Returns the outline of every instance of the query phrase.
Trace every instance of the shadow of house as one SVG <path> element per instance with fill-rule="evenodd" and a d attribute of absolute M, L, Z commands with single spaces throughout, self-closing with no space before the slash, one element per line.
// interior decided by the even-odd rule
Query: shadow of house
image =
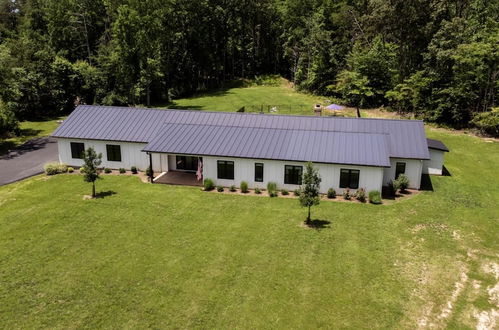
<path fill-rule="evenodd" d="M 422 174 L 420 188 L 420 190 L 425 191 L 434 191 L 433 184 L 432 186 L 431 176 L 428 174 Z"/>
<path fill-rule="evenodd" d="M 452 176 L 450 172 L 445 166 L 446 165 L 443 165 L 442 170 L 442 176 Z"/>

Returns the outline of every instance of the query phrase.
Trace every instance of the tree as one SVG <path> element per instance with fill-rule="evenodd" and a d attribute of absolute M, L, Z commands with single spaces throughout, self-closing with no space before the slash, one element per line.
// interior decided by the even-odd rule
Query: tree
<path fill-rule="evenodd" d="M 308 162 L 306 166 L 305 172 L 302 177 L 302 185 L 300 194 L 299 199 L 301 206 L 308 208 L 308 213 L 306 221 L 307 224 L 310 224 L 311 220 L 311 207 L 320 204 L 319 191 L 321 180 L 317 169 L 315 169 L 312 163 Z"/>
<path fill-rule="evenodd" d="M 84 164 L 83 168 L 84 180 L 86 182 L 91 182 L 93 186 L 92 187 L 92 198 L 95 198 L 96 195 L 95 190 L 95 181 L 99 178 L 98 167 L 102 161 L 102 153 L 96 154 L 95 150 L 91 147 L 84 151 Z"/>

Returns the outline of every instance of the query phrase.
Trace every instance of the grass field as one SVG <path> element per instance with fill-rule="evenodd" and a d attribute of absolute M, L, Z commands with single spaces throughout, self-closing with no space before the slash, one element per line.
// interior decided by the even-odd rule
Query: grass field
<path fill-rule="evenodd" d="M 409 328 L 422 327 L 475 328 L 479 323 L 493 328 L 497 320 L 499 251 L 499 179 L 497 172 L 499 145 L 469 136 L 429 130 L 430 137 L 442 139 L 452 151 L 446 157 L 446 166 L 452 176 L 432 177 L 434 192 L 428 191 L 391 205 L 365 205 L 353 203 L 325 202 L 314 209 L 313 217 L 330 223 L 320 231 L 299 226 L 306 214 L 295 199 L 235 196 L 201 192 L 199 188 L 146 184 L 134 177 L 107 176 L 96 186 L 106 197 L 93 200 L 82 200 L 91 188 L 79 175 L 40 176 L 0 188 L 0 323 L 3 328 L 185 328 Z"/>

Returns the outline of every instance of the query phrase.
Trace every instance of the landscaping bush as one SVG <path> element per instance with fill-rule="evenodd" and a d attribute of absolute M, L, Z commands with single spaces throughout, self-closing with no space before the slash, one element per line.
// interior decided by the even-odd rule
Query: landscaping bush
<path fill-rule="evenodd" d="M 268 182 L 267 187 L 267 191 L 270 197 L 277 197 L 277 184 L 274 182 Z"/>
<path fill-rule="evenodd" d="M 51 163 L 48 163 L 44 165 L 44 170 L 47 175 L 53 175 L 61 173 L 66 173 L 68 169 L 67 165 L 55 162 Z"/>
<path fill-rule="evenodd" d="M 388 192 L 391 194 L 389 195 L 395 196 L 399 188 L 399 182 L 396 180 L 392 180 L 394 181 L 390 181 L 388 185 Z"/>
<path fill-rule="evenodd" d="M 120 174 L 125 174 L 126 173 L 126 169 L 124 168 L 120 168 L 119 171 Z"/>
<path fill-rule="evenodd" d="M 104 173 L 108 174 L 112 172 L 112 170 L 111 169 L 106 167 L 104 170 Z"/>
<path fill-rule="evenodd" d="M 256 195 L 257 194 L 261 194 L 261 189 L 259 187 L 255 187 L 254 191 Z"/>
<path fill-rule="evenodd" d="M 381 193 L 378 191 L 374 190 L 369 192 L 369 202 L 373 204 L 381 204 L 382 202 L 381 197 Z"/>
<path fill-rule="evenodd" d="M 223 192 L 224 191 L 224 187 L 219 185 L 216 187 L 216 188 L 218 192 Z"/>
<path fill-rule="evenodd" d="M 132 174 L 137 174 L 138 172 L 138 170 L 136 166 L 132 166 L 131 169 Z"/>
<path fill-rule="evenodd" d="M 332 199 L 336 198 L 336 193 L 335 189 L 331 188 L 329 188 L 327 192 L 327 198 Z"/>
<path fill-rule="evenodd" d="M 281 194 L 284 196 L 289 195 L 289 191 L 286 189 L 281 189 Z"/>
<path fill-rule="evenodd" d="M 231 192 L 236 192 L 237 190 L 236 186 L 235 185 L 231 185 L 229 189 Z"/>
<path fill-rule="evenodd" d="M 82 174 L 86 173 L 85 172 L 85 171 L 84 167 L 80 167 L 79 169 L 79 173 Z"/>
<path fill-rule="evenodd" d="M 493 136 L 499 136 L 499 108 L 494 108 L 489 112 L 482 112 L 475 115 L 470 123 L 479 129 L 481 133 L 485 134 L 489 134 Z"/>
<path fill-rule="evenodd" d="M 214 189 L 214 184 L 212 179 L 207 178 L 207 179 L 204 180 L 204 190 L 206 191 L 210 191 Z"/>
<path fill-rule="evenodd" d="M 359 188 L 356 192 L 355 196 L 357 200 L 363 203 L 367 202 L 366 201 L 366 196 L 365 189 L 363 188 Z"/>
<path fill-rule="evenodd" d="M 397 182 L 398 190 L 399 188 L 401 192 L 406 192 L 407 189 L 409 185 L 409 181 L 408 177 L 404 174 L 400 174 L 396 180 L 393 182 Z"/>
<path fill-rule="evenodd" d="M 344 199 L 346 200 L 350 200 L 351 199 L 351 195 L 350 190 L 351 189 L 347 188 L 343 190 L 343 194 L 342 194 Z"/>
<path fill-rule="evenodd" d="M 150 166 L 148 167 L 147 167 L 146 171 L 146 175 L 149 177 L 153 176 L 153 172 Z"/>
<path fill-rule="evenodd" d="M 299 189 L 295 189 L 293 193 L 294 193 L 295 196 L 299 197 L 301 193 L 301 190 Z"/>
<path fill-rule="evenodd" d="M 74 168 L 72 167 L 68 167 L 67 169 L 68 173 L 73 173 L 74 172 Z"/>
<path fill-rule="evenodd" d="M 240 185 L 241 192 L 244 193 L 248 193 L 248 183 L 246 181 L 242 181 Z"/>

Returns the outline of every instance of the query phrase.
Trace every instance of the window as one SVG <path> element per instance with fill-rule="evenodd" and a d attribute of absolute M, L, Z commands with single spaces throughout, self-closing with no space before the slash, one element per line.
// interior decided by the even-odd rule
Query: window
<path fill-rule="evenodd" d="M 71 142 L 70 144 L 71 150 L 71 154 L 73 159 L 83 159 L 85 147 L 84 148 L 84 143 Z"/>
<path fill-rule="evenodd" d="M 107 160 L 110 161 L 122 162 L 121 161 L 121 150 L 120 145 L 106 145 L 107 156 Z"/>
<path fill-rule="evenodd" d="M 217 163 L 217 178 L 220 179 L 228 179 L 233 180 L 234 178 L 234 162 L 232 161 L 226 161 L 218 160 Z"/>
<path fill-rule="evenodd" d="M 197 171 L 198 167 L 198 157 L 188 156 L 176 156 L 176 169 L 178 170 L 193 171 Z"/>
<path fill-rule="evenodd" d="M 340 172 L 340 188 L 346 188 L 357 189 L 359 185 L 359 175 L 360 171 L 359 170 L 347 169 L 341 169 Z"/>
<path fill-rule="evenodd" d="M 302 172 L 303 168 L 302 166 L 286 165 L 285 166 L 285 172 L 284 183 L 286 184 L 290 184 L 301 185 L 302 183 Z"/>
<path fill-rule="evenodd" d="M 397 162 L 396 164 L 395 179 L 397 179 L 400 174 L 405 174 L 406 164 L 405 162 Z"/>
<path fill-rule="evenodd" d="M 262 163 L 255 163 L 255 182 L 263 182 L 264 174 L 264 164 Z"/>

